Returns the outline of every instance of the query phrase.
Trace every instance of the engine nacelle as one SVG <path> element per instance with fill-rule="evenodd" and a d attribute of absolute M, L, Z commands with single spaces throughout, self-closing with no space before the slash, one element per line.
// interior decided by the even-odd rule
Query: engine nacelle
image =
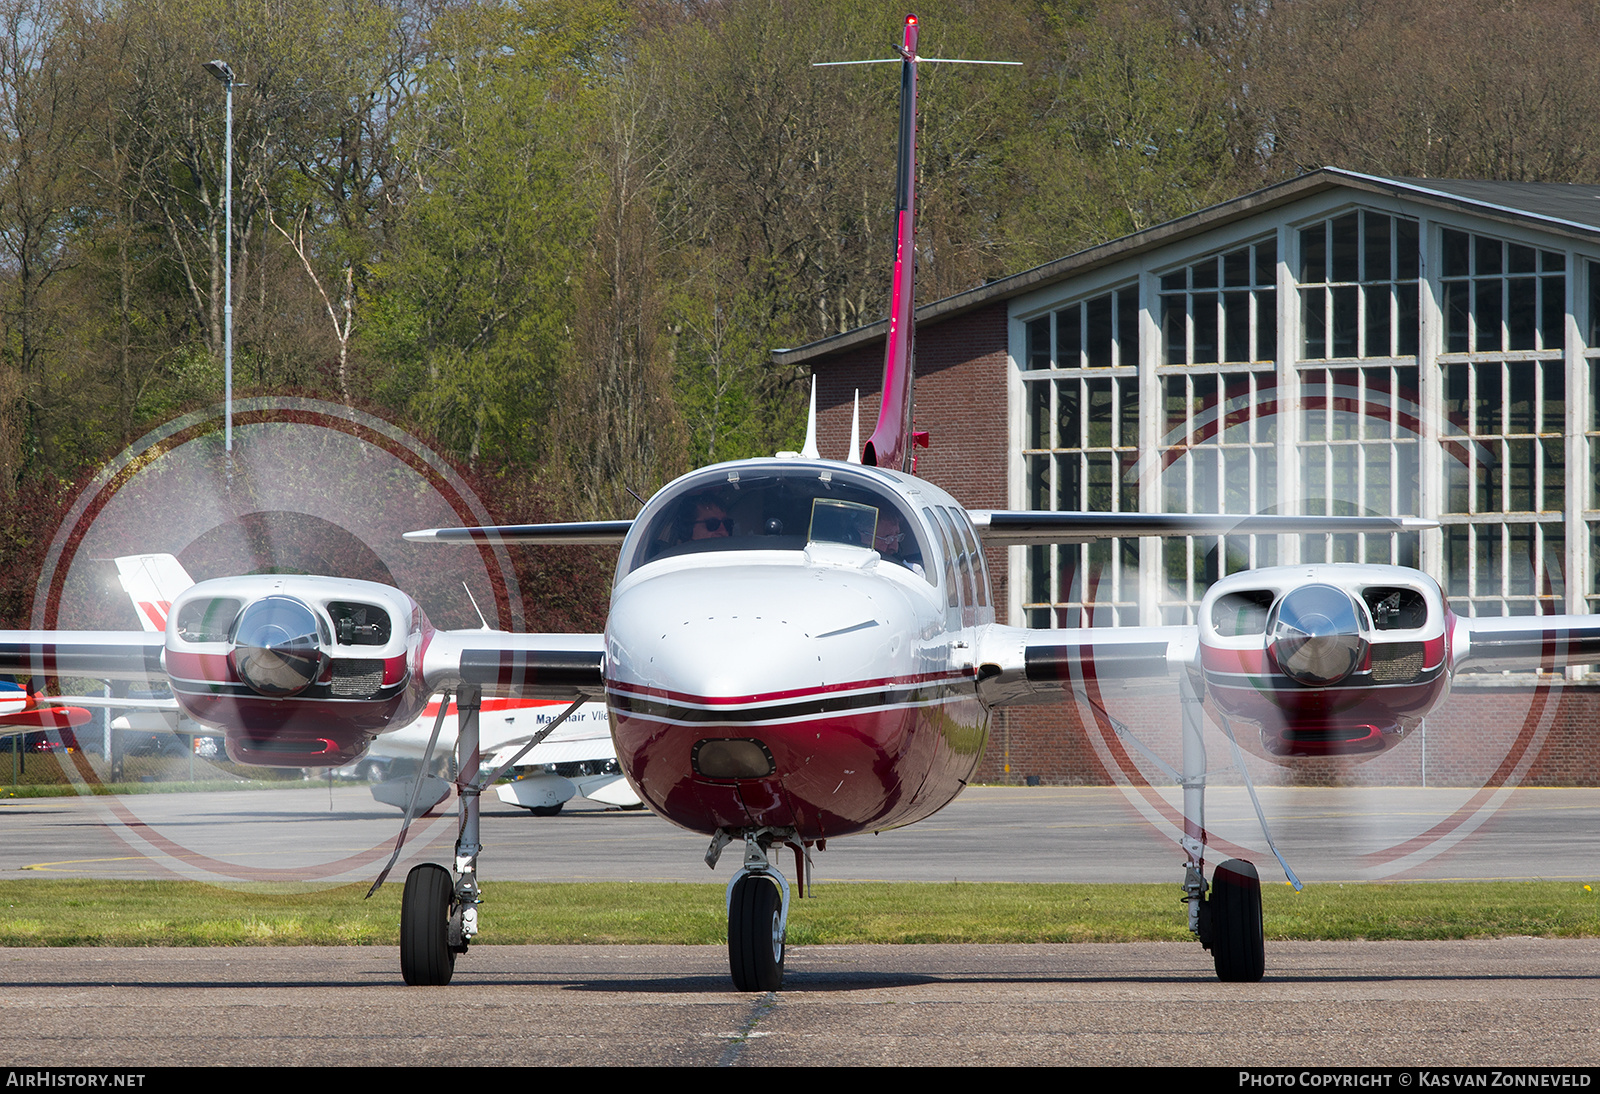
<path fill-rule="evenodd" d="M 431 627 L 418 605 L 398 589 L 376 583 L 321 577 L 268 575 L 219 579 L 195 584 L 176 599 L 168 616 L 163 659 L 177 703 L 196 722 L 222 730 L 230 758 L 239 763 L 287 767 L 338 767 L 359 757 L 377 734 L 416 719 L 428 699 L 418 667 Z"/>
<path fill-rule="evenodd" d="M 1380 565 L 1328 564 L 1259 569 L 1224 577 L 1209 590 L 1200 608 L 1199 635 L 1206 696 L 1227 719 L 1254 725 L 1260 733 L 1235 736 L 1259 755 L 1281 763 L 1302 757 L 1372 757 L 1401 741 L 1446 696 L 1450 685 L 1446 628 L 1449 616 L 1439 586 L 1414 570 Z"/>

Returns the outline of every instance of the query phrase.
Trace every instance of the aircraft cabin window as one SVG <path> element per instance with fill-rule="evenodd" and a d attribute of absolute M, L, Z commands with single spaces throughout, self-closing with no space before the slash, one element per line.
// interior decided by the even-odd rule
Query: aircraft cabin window
<path fill-rule="evenodd" d="M 623 572 L 629 572 L 653 561 L 687 554 L 745 550 L 802 550 L 808 542 L 841 543 L 876 550 L 883 559 L 924 575 L 924 546 L 917 523 L 895 495 L 867 477 L 842 470 L 789 469 L 718 471 L 689 478 L 649 516 Z"/>
<path fill-rule="evenodd" d="M 241 600 L 230 598 L 212 598 L 191 601 L 184 605 L 179 614 L 177 625 L 177 635 L 185 641 L 199 643 L 228 641 L 233 623 L 244 606 Z"/>

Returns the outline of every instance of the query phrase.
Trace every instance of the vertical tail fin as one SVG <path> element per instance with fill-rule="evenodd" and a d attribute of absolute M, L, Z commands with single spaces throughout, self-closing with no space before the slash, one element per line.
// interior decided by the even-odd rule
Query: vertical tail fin
<path fill-rule="evenodd" d="M 164 632 L 171 603 L 195 582 L 175 557 L 167 553 L 118 557 L 115 561 L 123 587 L 129 596 L 143 628 L 146 632 Z"/>
<path fill-rule="evenodd" d="M 901 57 L 901 89 L 897 191 L 897 233 L 888 336 L 882 386 L 882 400 L 877 424 L 862 453 L 863 464 L 911 471 L 914 362 L 914 283 L 916 80 L 918 23 L 916 15 L 906 16 Z"/>
<path fill-rule="evenodd" d="M 905 17 L 903 44 L 897 50 L 901 67 L 900 117 L 897 189 L 897 234 L 888 337 L 882 383 L 882 398 L 877 425 L 861 453 L 861 463 L 912 472 L 914 466 L 913 447 L 917 442 L 913 429 L 914 335 L 914 271 L 917 79 L 918 63 L 999 65 L 1016 66 L 1019 62 L 920 57 L 917 52 L 919 24 L 916 14 Z M 896 63 L 894 59 L 820 63 L 816 66 Z"/>

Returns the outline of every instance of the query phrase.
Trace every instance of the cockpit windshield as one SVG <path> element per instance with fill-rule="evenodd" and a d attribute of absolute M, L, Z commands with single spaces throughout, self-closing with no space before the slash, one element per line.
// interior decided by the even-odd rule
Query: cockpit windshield
<path fill-rule="evenodd" d="M 896 495 L 866 477 L 835 469 L 818 469 L 814 467 L 716 469 L 683 481 L 650 518 L 625 567 L 628 572 L 658 559 L 711 551 L 758 550 L 800 550 L 810 543 L 838 543 L 875 550 L 886 560 L 923 574 L 923 548 L 917 523 Z"/>

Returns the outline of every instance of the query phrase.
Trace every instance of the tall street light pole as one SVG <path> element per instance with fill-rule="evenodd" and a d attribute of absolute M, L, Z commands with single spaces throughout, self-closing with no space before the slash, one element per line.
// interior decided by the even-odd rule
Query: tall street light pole
<path fill-rule="evenodd" d="M 232 136 L 234 72 L 228 64 L 221 60 L 213 60 L 205 63 L 203 67 L 224 85 L 226 92 L 226 127 L 225 136 L 226 154 L 225 181 L 225 302 L 224 310 L 225 366 L 225 451 L 231 466 L 232 442 L 232 322 L 233 310 L 231 284 L 232 203 L 231 198 L 233 146 Z"/>

